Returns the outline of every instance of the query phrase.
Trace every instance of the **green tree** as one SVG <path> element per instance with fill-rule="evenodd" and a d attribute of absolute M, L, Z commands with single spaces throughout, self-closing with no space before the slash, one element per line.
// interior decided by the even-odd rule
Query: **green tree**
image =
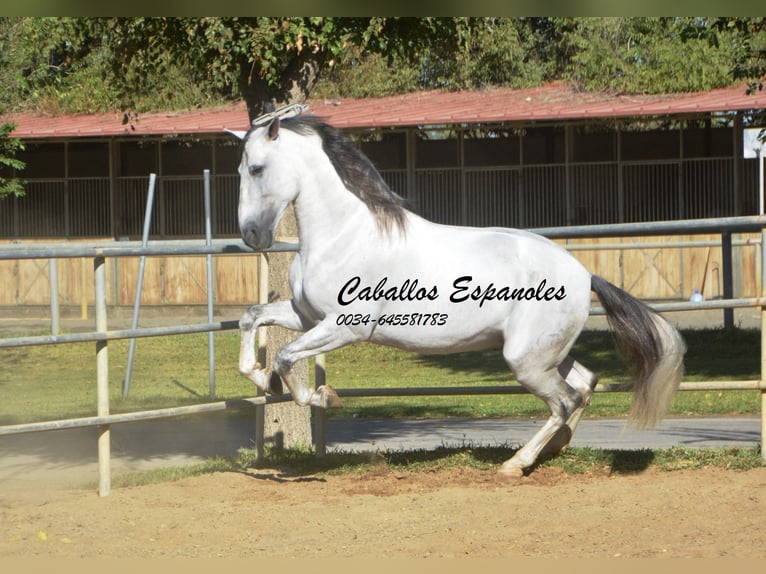
<path fill-rule="evenodd" d="M 305 99 L 310 94 L 331 97 L 371 97 L 424 89 L 472 89 L 495 85 L 522 87 L 559 79 L 570 80 L 581 88 L 630 93 L 652 93 L 710 89 L 744 79 L 755 89 L 766 72 L 766 18 L 742 18 L 616 18 L 512 18 L 468 17 L 278 18 L 272 17 L 158 18 L 118 18 L 0 18 L 0 109 L 34 107 L 49 113 L 106 111 L 120 108 L 136 112 L 215 105 L 228 100 L 245 98 L 251 117 L 260 113 L 265 102 L 283 103 Z"/>
<path fill-rule="evenodd" d="M 481 17 L 477 18 L 456 18 L 451 20 L 444 36 L 449 40 L 438 49 L 429 51 L 427 56 L 428 66 L 422 66 L 422 73 L 427 84 L 452 89 L 474 89 L 500 85 L 518 88 L 543 83 L 549 79 L 550 67 L 540 60 L 535 49 L 536 38 L 526 19 Z"/>
<path fill-rule="evenodd" d="M 206 84 L 205 78 L 197 76 L 181 61 L 171 61 L 170 53 L 157 53 L 158 65 L 141 67 L 141 60 L 129 65 L 116 62 L 110 34 L 112 20 L 105 18 L 26 18 L 0 18 L 0 110 L 35 109 L 48 114 L 81 113 L 95 113 L 120 109 L 135 111 L 165 110 L 216 104 L 224 100 L 213 87 Z"/>
<path fill-rule="evenodd" d="M 327 17 L 297 18 L 255 17 L 249 18 L 216 17 L 212 18 L 113 18 L 107 22 L 115 66 L 115 78 L 121 79 L 125 99 L 141 78 L 130 72 L 140 70 L 144 77 L 162 76 L 171 64 L 185 63 L 195 75 L 230 97 L 243 97 L 251 118 L 261 114 L 266 103 L 280 104 L 306 100 L 323 72 L 331 71 L 341 62 L 352 67 L 359 65 L 361 54 L 377 54 L 386 61 L 386 66 L 417 66 L 429 50 L 441 55 L 450 53 L 460 19 L 450 18 L 337 18 Z M 402 86 L 413 87 L 412 74 L 395 77 L 409 77 Z M 380 71 L 383 59 L 376 63 Z"/>
<path fill-rule="evenodd" d="M 0 126 L 0 174 L 13 170 L 18 171 L 22 170 L 27 166 L 24 162 L 16 158 L 17 153 L 24 150 L 24 144 L 17 138 L 10 137 L 10 133 L 16 128 L 15 124 L 10 123 L 6 123 Z M 23 181 L 13 177 L 6 177 L 0 176 L 0 200 L 10 196 L 20 197 L 24 195 Z"/>
<path fill-rule="evenodd" d="M 559 54 L 557 58 L 561 66 L 560 74 L 586 90 L 606 90 L 623 93 L 663 93 L 701 91 L 730 84 L 732 80 L 731 67 L 735 57 L 736 39 L 733 35 L 720 35 L 717 43 L 710 42 L 703 34 L 689 34 L 691 28 L 705 26 L 704 21 L 685 18 L 651 17 L 563 18 L 552 19 L 552 28 Z"/>
<path fill-rule="evenodd" d="M 766 17 L 725 17 L 727 18 L 696 19 L 691 22 L 686 31 L 688 36 L 704 39 L 714 46 L 718 46 L 732 37 L 734 45 L 734 57 L 731 66 L 732 79 L 746 81 L 748 85 L 748 91 L 763 90 L 766 77 Z"/>
<path fill-rule="evenodd" d="M 96 37 L 94 23 L 89 19 L 65 18 L 4 18 L 0 23 L 0 78 L 4 87 L 0 94 L 0 104 L 7 109 L 18 108 L 21 102 L 25 108 L 37 108 L 50 113 L 64 112 L 74 107 L 83 112 L 101 111 L 114 102 L 107 79 L 104 75 L 108 51 Z"/>

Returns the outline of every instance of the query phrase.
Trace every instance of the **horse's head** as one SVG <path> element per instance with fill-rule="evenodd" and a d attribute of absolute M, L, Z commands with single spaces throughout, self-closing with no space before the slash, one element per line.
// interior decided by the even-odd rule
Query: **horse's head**
<path fill-rule="evenodd" d="M 307 106 L 300 104 L 292 104 L 254 119 L 252 128 L 247 132 L 229 132 L 243 140 L 243 151 L 239 171 L 241 180 L 238 213 L 240 230 L 245 243 L 256 251 L 270 247 L 274 241 L 275 229 L 288 205 L 298 197 L 299 190 L 320 189 L 326 198 L 329 189 L 338 188 L 350 193 L 368 207 L 382 231 L 390 231 L 394 226 L 404 230 L 406 215 L 402 198 L 393 192 L 372 164 L 350 140 L 315 116 L 298 117 Z M 284 123 L 280 128 L 280 119 L 285 119 Z"/>
<path fill-rule="evenodd" d="M 238 169 L 240 177 L 240 191 L 238 209 L 238 222 L 243 241 L 253 249 L 259 250 L 271 247 L 274 242 L 276 228 L 285 210 L 297 193 L 294 171 L 290 169 L 289 155 L 280 151 L 282 142 L 279 137 L 280 131 L 280 121 L 277 116 L 266 125 L 253 127 L 248 133 L 229 132 L 243 140 L 243 151 L 241 161 Z"/>

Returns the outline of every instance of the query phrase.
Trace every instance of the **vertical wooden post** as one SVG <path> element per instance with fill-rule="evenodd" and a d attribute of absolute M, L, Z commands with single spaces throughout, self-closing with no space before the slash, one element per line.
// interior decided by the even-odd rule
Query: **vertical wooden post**
<path fill-rule="evenodd" d="M 60 334 L 60 308 L 59 301 L 58 278 L 58 266 L 56 257 L 49 258 L 49 273 L 50 295 L 51 325 L 51 334 L 56 335 Z"/>
<path fill-rule="evenodd" d="M 723 299 L 733 299 L 733 274 L 732 251 L 732 235 L 731 231 L 724 231 L 722 234 L 722 257 L 723 279 Z M 732 308 L 727 308 L 723 309 L 724 329 L 732 329 L 734 325 Z"/>
<path fill-rule="evenodd" d="M 108 360 L 108 341 L 96 341 L 97 385 L 97 413 L 99 417 L 109 415 Z M 100 256 L 94 258 L 95 313 L 96 317 L 96 331 L 102 333 L 107 331 L 106 285 L 105 274 L 105 258 Z M 99 496 L 107 496 L 110 491 L 110 425 L 99 425 L 98 434 Z"/>
<path fill-rule="evenodd" d="M 761 305 L 760 309 L 761 315 L 761 372 L 759 385 L 761 398 L 761 416 L 760 435 L 761 455 L 763 460 L 766 461 L 766 444 L 764 443 L 766 436 L 766 226 L 761 229 L 761 241 L 760 245 L 761 255 Z"/>
<path fill-rule="evenodd" d="M 264 457 L 265 429 L 265 404 L 259 404 L 255 409 L 255 457 L 258 462 L 262 461 Z M 266 304 L 269 302 L 269 265 L 267 255 L 262 252 L 259 256 L 258 285 L 259 291 L 258 304 Z M 259 327 L 257 335 L 257 362 L 261 364 L 261 368 L 265 368 L 267 360 L 267 329 L 264 327 Z M 258 388 L 257 397 L 265 394 Z"/>
<path fill-rule="evenodd" d="M 80 299 L 81 309 L 81 319 L 86 320 L 88 317 L 88 310 L 87 291 L 86 287 L 87 279 L 87 269 L 86 267 L 88 259 L 82 257 L 81 262 L 81 295 Z"/>
<path fill-rule="evenodd" d="M 211 187 L 210 178 L 210 170 L 206 169 L 203 172 L 204 185 L 203 189 L 204 195 L 205 228 L 206 246 L 210 247 L 212 243 Z M 206 259 L 207 312 L 208 322 L 212 323 L 214 319 L 214 301 L 215 283 L 213 279 L 213 261 L 212 254 L 207 254 Z M 208 333 L 208 359 L 209 381 L 209 396 L 211 400 L 215 398 L 216 392 L 215 361 L 215 344 L 214 334 L 212 331 Z"/>
<path fill-rule="evenodd" d="M 327 416 L 326 409 L 320 408 L 312 407 L 314 423 L 314 437 L 315 453 L 317 457 L 323 457 L 326 453 L 326 424 Z M 325 358 L 325 354 L 321 353 L 315 357 L 315 387 L 318 388 L 326 383 Z"/>

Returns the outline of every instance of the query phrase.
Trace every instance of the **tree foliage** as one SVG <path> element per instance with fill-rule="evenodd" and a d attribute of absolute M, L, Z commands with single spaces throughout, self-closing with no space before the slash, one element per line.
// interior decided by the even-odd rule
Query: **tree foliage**
<path fill-rule="evenodd" d="M 150 76 L 164 76 L 172 66 L 182 65 L 199 81 L 205 82 L 223 95 L 245 98 L 252 115 L 258 113 L 262 104 L 268 101 L 284 102 L 304 98 L 315 82 L 324 63 L 342 49 L 347 31 L 342 19 L 324 18 L 238 18 L 234 17 L 184 18 L 115 18 L 108 21 L 109 34 L 113 41 L 115 78 L 133 77 L 132 85 L 142 80 L 130 72 L 140 70 Z M 128 100 L 130 85 L 123 83 L 123 96 Z"/>
<path fill-rule="evenodd" d="M 721 43 L 732 37 L 736 39 L 734 43 L 734 54 L 732 69 L 733 79 L 747 81 L 749 92 L 764 89 L 763 83 L 766 76 L 766 17 L 734 18 L 728 17 L 712 19 L 701 26 L 689 26 L 689 32 L 707 40 L 711 46 L 719 47 Z"/>
<path fill-rule="evenodd" d="M 264 104 L 303 100 L 312 94 L 328 97 L 369 97 L 426 89 L 473 89 L 496 85 L 525 87 L 563 78 L 583 89 L 631 93 L 681 92 L 722 87 L 741 80 L 758 90 L 766 69 L 766 18 L 616 17 L 561 18 L 427 17 L 111 17 L 107 18 L 1 18 L 0 27 L 0 109 L 33 107 L 50 112 L 92 112 L 119 109 L 137 111 L 208 106 L 234 99 L 245 99 L 251 116 L 260 113 Z"/>
<path fill-rule="evenodd" d="M 24 150 L 24 144 L 17 138 L 10 137 L 10 133 L 17 127 L 12 123 L 6 123 L 0 126 L 0 174 L 12 171 L 20 171 L 27 167 L 25 163 L 16 157 L 17 153 Z M 17 178 L 9 177 L 4 177 L 0 175 L 0 200 L 12 196 L 20 197 L 24 195 L 23 181 Z"/>
<path fill-rule="evenodd" d="M 722 37 L 715 47 L 703 36 L 688 33 L 694 27 L 705 28 L 704 21 L 679 18 L 642 18 L 587 18 L 557 19 L 556 27 L 559 31 L 559 43 L 565 76 L 587 90 L 606 90 L 628 93 L 644 93 L 701 91 L 730 84 L 734 78 L 730 72 L 734 56 L 734 36 Z"/>

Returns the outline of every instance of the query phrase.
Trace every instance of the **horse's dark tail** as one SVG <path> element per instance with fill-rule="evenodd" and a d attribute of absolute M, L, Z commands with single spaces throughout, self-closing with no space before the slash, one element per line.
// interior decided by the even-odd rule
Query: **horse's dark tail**
<path fill-rule="evenodd" d="M 600 277 L 592 276 L 591 288 L 597 295 L 606 313 L 609 324 L 614 332 L 623 358 L 635 372 L 634 396 L 630 418 L 640 428 L 652 427 L 666 412 L 683 377 L 683 357 L 686 347 L 680 333 L 660 315 L 624 291 Z"/>

